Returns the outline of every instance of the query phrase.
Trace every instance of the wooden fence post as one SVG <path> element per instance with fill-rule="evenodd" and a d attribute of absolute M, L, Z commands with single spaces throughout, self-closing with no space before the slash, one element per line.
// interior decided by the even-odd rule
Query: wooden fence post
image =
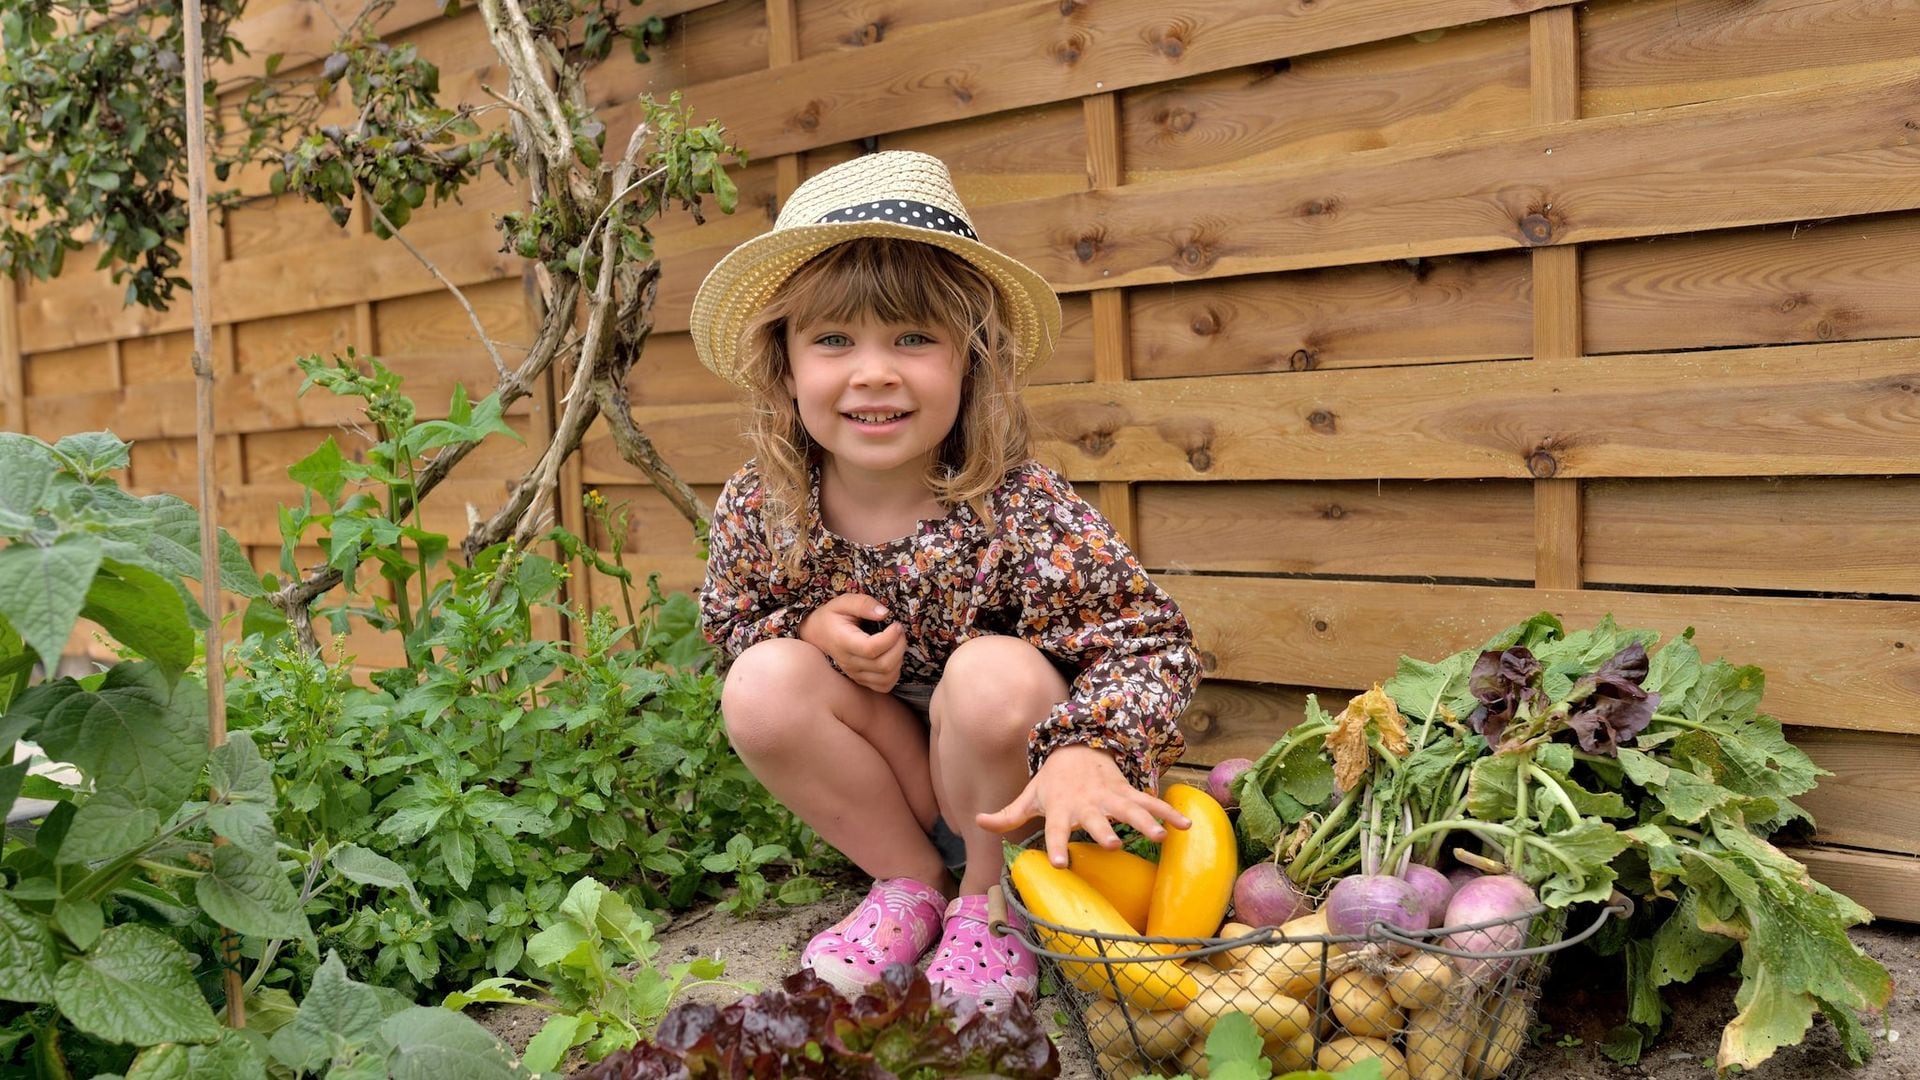
<path fill-rule="evenodd" d="M 1090 293 L 1094 352 L 1094 378 L 1096 382 L 1123 382 L 1131 378 L 1130 328 L 1124 289 L 1097 289 Z M 1106 91 L 1083 98 L 1083 112 L 1087 134 L 1087 168 L 1090 189 L 1109 189 L 1124 183 L 1118 94 Z M 1113 523 L 1123 541 L 1137 550 L 1139 537 L 1133 483 L 1127 480 L 1100 481 L 1098 489 L 1101 512 Z"/>
<path fill-rule="evenodd" d="M 1534 456 L 1534 490 L 1537 588 L 1576 589 L 1583 586 L 1582 549 L 1583 526 L 1581 480 L 1555 476 L 1557 464 L 1550 453 Z M 1533 354 L 1536 359 L 1572 359 L 1583 354 L 1579 249 L 1571 244 L 1536 248 L 1532 253 Z M 1537 125 L 1579 118 L 1578 32 L 1575 9 L 1564 7 L 1535 12 L 1530 17 L 1532 118 Z"/>

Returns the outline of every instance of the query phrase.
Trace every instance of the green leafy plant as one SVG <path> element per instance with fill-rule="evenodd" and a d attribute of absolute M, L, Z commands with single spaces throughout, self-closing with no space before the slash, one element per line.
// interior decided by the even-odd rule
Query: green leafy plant
<path fill-rule="evenodd" d="M 690 982 L 715 982 L 724 972 L 724 964 L 711 957 L 676 963 L 663 970 L 654 963 L 660 947 L 653 939 L 654 922 L 596 880 L 583 877 L 527 944 L 527 958 L 544 981 L 499 977 L 482 980 L 470 989 L 447 996 L 445 1007 L 458 1010 L 475 1003 L 510 1003 L 535 1006 L 554 1013 L 527 1047 L 523 1063 L 534 1072 L 553 1071 L 572 1048 L 584 1045 L 589 1062 L 630 1046 L 652 1033 L 676 993 Z"/>
<path fill-rule="evenodd" d="M 768 902 L 804 903 L 820 893 L 805 869 L 820 859 L 818 839 L 771 798 L 731 753 L 718 712 L 718 686 L 691 597 L 666 597 L 649 581 L 640 596 L 623 564 L 619 529 L 609 559 L 563 531 L 546 534 L 560 549 L 618 583 L 619 611 L 566 612 L 581 621 L 579 645 L 536 632 L 536 615 L 561 611 L 565 564 L 505 542 L 485 549 L 464 565 L 451 555 L 446 538 L 423 530 L 410 497 L 432 454 L 504 431 L 494 396 L 471 404 L 458 392 L 444 421 L 419 421 L 397 378 L 376 360 L 354 357 L 336 364 L 302 361 L 314 385 L 363 399 L 375 442 L 351 460 L 330 440 L 288 471 L 309 490 L 301 506 L 282 509 L 286 564 L 298 546 L 315 543 L 337 567 L 377 563 L 395 596 L 353 594 L 315 613 L 344 630 L 350 617 L 401 637 L 409 663 L 356 686 L 341 664 L 304 651 L 260 605 L 230 698 L 233 723 L 271 745 L 282 803 L 280 828 L 301 847 L 361 845 L 398 866 L 418 892 L 399 903 L 376 887 L 326 909 L 320 938 L 356 958 L 361 977 L 414 992 L 462 990 L 486 975 L 554 978 L 528 950 L 587 872 L 613 884 L 631 910 L 672 909 L 723 896 L 733 912 Z M 589 509 L 611 526 L 620 511 L 589 499 Z"/>
<path fill-rule="evenodd" d="M 38 1076 L 66 1077 L 78 1069 L 145 1077 L 258 1075 L 270 1055 L 263 1036 L 288 1018 L 338 1028 L 323 971 L 321 1000 L 294 1008 L 291 993 L 264 983 L 287 972 L 274 961 L 285 943 L 313 943 L 305 907 L 339 882 L 411 889 L 400 867 L 356 845 L 290 849 L 274 827 L 275 776 L 252 737 L 242 732 L 210 751 L 206 685 L 196 668 L 196 628 L 207 620 L 184 582 L 200 572 L 198 522 L 192 508 L 170 495 L 131 497 L 110 476 L 127 463 L 127 445 L 106 433 L 89 433 L 48 444 L 21 435 L 0 435 L 0 666 L 0 806 L 22 794 L 52 801 L 52 808 L 37 826 L 9 827 L 0 867 L 0 1033 L 0 1062 L 25 1049 Z M 412 1011 L 404 1001 L 378 1012 L 365 1046 L 397 1076 L 445 1051 L 470 1056 L 483 1075 L 509 1075 L 506 1056 L 476 1024 L 440 1009 Z M 52 671 L 77 619 L 85 617 L 112 634 L 123 658 L 101 672 L 29 683 L 36 660 Z M 237 932 L 256 1024 L 245 1032 L 222 1029 L 208 999 L 219 992 L 222 929 Z M 229 536 L 221 534 L 223 580 L 233 591 L 258 597 L 260 586 Z M 12 761 L 23 739 L 79 774 L 65 783 L 26 774 L 30 760 Z"/>
<path fill-rule="evenodd" d="M 1238 783 L 1243 825 L 1255 843 L 1278 850 L 1303 883 L 1353 865 L 1355 848 L 1380 845 L 1387 866 L 1412 853 L 1430 864 L 1446 852 L 1482 869 L 1521 876 L 1549 908 L 1605 898 L 1618 888 L 1637 900 L 1634 922 L 1600 939 L 1626 958 L 1630 1023 L 1607 1041 L 1610 1055 L 1633 1060 L 1664 1021 L 1660 991 L 1737 955 L 1741 984 L 1720 1048 L 1719 1066 L 1750 1068 L 1803 1037 L 1816 1012 L 1826 1015 L 1856 1062 L 1871 1048 L 1860 1014 L 1881 1010 L 1892 994 L 1889 973 L 1850 941 L 1846 930 L 1869 919 L 1867 910 L 1819 882 L 1766 837 L 1809 816 L 1793 800 L 1813 788 L 1822 771 L 1787 740 L 1778 720 L 1759 712 L 1765 676 L 1757 666 L 1703 661 L 1690 628 L 1651 654 L 1659 633 L 1618 627 L 1609 616 L 1594 627 L 1569 633 L 1555 616 L 1543 612 L 1470 649 L 1433 663 L 1403 656 L 1393 677 L 1331 719 L 1310 697 L 1307 720 L 1276 743 Z M 1336 796 L 1331 780 L 1347 754 L 1372 758 L 1358 773 L 1368 779 Z M 1362 796 L 1386 812 L 1351 815 Z"/>

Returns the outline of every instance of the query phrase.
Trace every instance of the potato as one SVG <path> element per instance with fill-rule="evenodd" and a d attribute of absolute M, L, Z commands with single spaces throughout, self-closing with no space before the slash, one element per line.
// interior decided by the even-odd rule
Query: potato
<path fill-rule="evenodd" d="M 1525 1043 L 1530 1010 L 1518 998 L 1501 998 L 1485 1002 L 1484 1008 L 1492 1013 L 1483 1020 L 1480 1031 L 1466 1055 L 1467 1075 L 1471 1080 L 1492 1080 L 1504 1072 Z"/>
<path fill-rule="evenodd" d="M 1136 1055 L 1116 1053 L 1101 1049 L 1096 1046 L 1095 1053 L 1096 1066 L 1101 1074 L 1109 1080 L 1132 1080 L 1141 1073 L 1143 1068 Z"/>
<path fill-rule="evenodd" d="M 1329 984 L 1330 1007 L 1335 1018 L 1349 1034 L 1365 1038 L 1392 1038 L 1401 1028 L 1405 1019 L 1390 997 L 1386 981 L 1365 971 L 1353 970 L 1336 977 Z"/>
<path fill-rule="evenodd" d="M 1407 1010 L 1433 1008 L 1444 1004 L 1455 976 L 1453 965 L 1442 955 L 1423 952 L 1416 952 L 1386 977 L 1389 995 L 1395 1004 Z"/>
<path fill-rule="evenodd" d="M 1314 1065 L 1315 1040 L 1311 1032 L 1303 1032 L 1290 1040 L 1265 1042 L 1263 1052 L 1272 1062 L 1276 1074 L 1309 1069 Z M 1458 1080 L 1457 1075 L 1448 1080 Z"/>
<path fill-rule="evenodd" d="M 1226 950 L 1211 954 L 1206 958 L 1213 966 L 1221 970 L 1250 966 L 1250 959 L 1257 946 L 1243 946 L 1238 948 Z M 1223 939 L 1234 939 L 1254 932 L 1256 928 L 1242 923 L 1229 921 L 1222 926 L 1218 936 Z"/>
<path fill-rule="evenodd" d="M 1178 1067 L 1180 1071 L 1199 1080 L 1203 1080 L 1210 1074 L 1210 1064 L 1206 1055 L 1203 1039 L 1198 1039 L 1182 1049 L 1178 1056 Z"/>
<path fill-rule="evenodd" d="M 1324 968 L 1323 951 L 1329 959 L 1333 954 L 1333 947 L 1310 943 L 1287 943 L 1287 944 L 1254 948 L 1248 966 L 1261 974 L 1273 988 L 1292 997 L 1305 998 L 1311 995 L 1319 985 Z"/>
<path fill-rule="evenodd" d="M 1410 1012 L 1406 1028 L 1405 1059 L 1411 1080 L 1462 1080 L 1467 1054 L 1476 1033 L 1459 1010 L 1429 1008 Z"/>
<path fill-rule="evenodd" d="M 1317 1067 L 1326 1071 L 1333 1072 L 1371 1058 L 1380 1060 L 1382 1067 L 1382 1080 L 1409 1080 L 1406 1061 L 1387 1039 L 1343 1037 L 1329 1041 L 1322 1046 L 1316 1058 Z"/>
<path fill-rule="evenodd" d="M 1310 1030 L 1312 1011 L 1304 1002 L 1265 990 L 1246 990 L 1240 992 L 1217 1007 L 1203 1010 L 1200 1003 L 1189 1006 L 1186 1015 L 1196 1041 L 1203 1041 L 1221 1017 L 1233 1012 L 1246 1014 L 1264 1041 L 1288 1041 Z"/>
<path fill-rule="evenodd" d="M 1172 1058 L 1194 1038 L 1194 1028 L 1182 1011 L 1151 1012 L 1129 1007 L 1124 1010 L 1120 1005 L 1102 998 L 1096 998 L 1089 1001 L 1085 1016 L 1088 1033 L 1095 1050 L 1131 1057 L 1136 1051 L 1135 1032 L 1139 1040 L 1138 1049 L 1151 1058 Z M 1129 1015 L 1134 1023 L 1131 1032 L 1127 1022 Z"/>

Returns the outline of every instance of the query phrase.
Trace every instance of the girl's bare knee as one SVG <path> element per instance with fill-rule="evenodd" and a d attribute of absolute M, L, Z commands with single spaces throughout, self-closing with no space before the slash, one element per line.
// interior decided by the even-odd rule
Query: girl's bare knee
<path fill-rule="evenodd" d="M 984 748 L 1004 744 L 1012 749 L 1024 747 L 1027 733 L 1054 705 L 1068 697 L 1068 684 L 1043 653 L 1023 640 L 1009 636 L 985 635 L 959 645 L 946 664 L 930 710 L 935 726 L 941 734 L 955 733 Z"/>
<path fill-rule="evenodd" d="M 753 645 L 740 654 L 727 673 L 721 694 L 721 711 L 729 739 L 743 757 L 778 750 L 805 732 L 812 718 L 795 703 L 820 700 L 820 689 L 827 677 L 837 677 L 818 648 L 796 639 L 770 639 Z"/>

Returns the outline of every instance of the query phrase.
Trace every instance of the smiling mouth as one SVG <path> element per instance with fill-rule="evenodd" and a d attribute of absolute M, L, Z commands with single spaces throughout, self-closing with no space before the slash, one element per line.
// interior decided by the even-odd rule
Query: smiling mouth
<path fill-rule="evenodd" d="M 841 414 L 852 422 L 873 426 L 881 426 L 910 416 L 911 412 L 851 412 Z"/>

